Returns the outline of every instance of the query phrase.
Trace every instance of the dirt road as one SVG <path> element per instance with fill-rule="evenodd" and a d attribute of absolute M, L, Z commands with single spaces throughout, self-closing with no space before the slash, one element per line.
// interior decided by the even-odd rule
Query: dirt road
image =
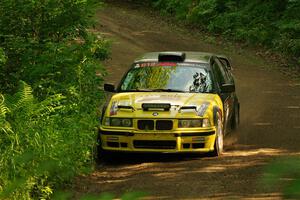
<path fill-rule="evenodd" d="M 79 197 L 83 194 L 88 193 L 96 194 L 104 192 L 109 192 L 114 194 L 118 197 L 127 192 L 134 191 L 144 191 L 148 193 L 147 199 L 246 199 L 250 198 L 273 199 L 282 199 L 279 187 L 267 190 L 261 182 L 261 178 L 265 164 L 279 156 L 295 154 L 300 151 L 300 81 L 296 79 L 291 80 L 288 76 L 284 75 L 269 62 L 255 55 L 254 51 L 244 50 L 224 45 L 212 40 L 208 41 L 207 37 L 184 28 L 180 29 L 161 20 L 161 18 L 148 13 L 149 9 L 135 8 L 130 8 L 122 6 L 109 5 L 97 14 L 101 24 L 97 27 L 107 38 L 113 38 L 112 59 L 106 63 L 109 74 L 106 80 L 116 84 L 135 58 L 145 52 L 170 50 L 183 51 L 203 51 L 214 52 L 228 55 L 232 60 L 237 87 L 237 91 L 241 104 L 241 125 L 237 133 L 228 138 L 226 152 L 221 158 L 211 158 L 189 155 L 153 155 L 127 156 L 121 157 L 117 162 L 100 165 L 94 173 L 85 177 L 79 177 L 76 183 L 76 196 Z"/>

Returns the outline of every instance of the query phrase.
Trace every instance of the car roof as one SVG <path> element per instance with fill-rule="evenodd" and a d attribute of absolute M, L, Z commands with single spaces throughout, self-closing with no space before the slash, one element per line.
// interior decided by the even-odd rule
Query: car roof
<path fill-rule="evenodd" d="M 159 54 L 163 53 L 164 54 L 174 54 L 183 53 L 185 54 L 185 58 L 184 62 L 190 62 L 205 63 L 209 63 L 212 56 L 214 56 L 226 58 L 226 56 L 222 55 L 217 55 L 212 53 L 204 52 L 185 51 L 183 52 L 167 51 L 165 52 L 152 52 L 146 53 L 134 61 L 135 63 L 144 62 L 158 62 L 158 60 Z"/>

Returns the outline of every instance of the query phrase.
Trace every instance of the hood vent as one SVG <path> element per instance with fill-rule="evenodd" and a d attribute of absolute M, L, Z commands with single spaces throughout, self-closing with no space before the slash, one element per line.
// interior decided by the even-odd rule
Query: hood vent
<path fill-rule="evenodd" d="M 118 105 L 117 108 L 120 109 L 126 110 L 131 109 L 129 110 L 135 111 L 135 109 L 131 106 L 122 105 Z"/>
<path fill-rule="evenodd" d="M 155 110 L 155 111 L 159 110 L 164 111 L 169 111 L 171 107 L 171 104 L 165 103 L 156 104 L 152 103 L 143 103 L 142 106 L 143 110 L 146 111 L 151 111 Z"/>
<path fill-rule="evenodd" d="M 197 108 L 196 106 L 183 106 L 179 109 L 182 110 L 195 110 L 196 112 Z"/>

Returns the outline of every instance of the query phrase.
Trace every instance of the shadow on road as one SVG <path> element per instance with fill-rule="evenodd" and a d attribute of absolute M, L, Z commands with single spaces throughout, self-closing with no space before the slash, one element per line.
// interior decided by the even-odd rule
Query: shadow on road
<path fill-rule="evenodd" d="M 108 166 L 132 165 L 145 163 L 168 162 L 179 162 L 191 160 L 197 160 L 205 157 L 207 155 L 205 154 L 197 154 L 185 153 L 181 154 L 163 153 L 110 153 L 103 159 L 99 160 L 98 164 L 98 168 L 102 167 L 103 165 Z"/>

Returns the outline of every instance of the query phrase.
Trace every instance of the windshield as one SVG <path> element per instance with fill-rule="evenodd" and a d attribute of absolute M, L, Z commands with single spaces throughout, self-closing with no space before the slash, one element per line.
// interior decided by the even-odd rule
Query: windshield
<path fill-rule="evenodd" d="M 148 63 L 140 63 L 135 65 L 127 74 L 120 87 L 120 91 L 156 91 L 179 92 L 209 93 L 212 92 L 212 80 L 209 71 L 206 69 L 205 64 L 185 63 L 159 63 L 152 62 Z"/>

